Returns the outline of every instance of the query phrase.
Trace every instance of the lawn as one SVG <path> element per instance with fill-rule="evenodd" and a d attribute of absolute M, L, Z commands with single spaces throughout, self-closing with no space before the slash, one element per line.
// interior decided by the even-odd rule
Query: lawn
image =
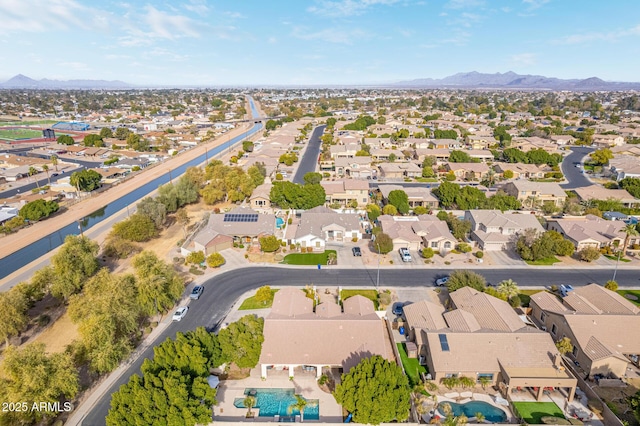
<path fill-rule="evenodd" d="M 618 259 L 617 255 L 612 255 L 604 254 L 603 256 L 611 260 L 616 261 L 618 260 Z M 619 260 L 621 261 L 622 262 L 631 262 L 631 260 L 621 256 Z"/>
<path fill-rule="evenodd" d="M 377 292 L 374 290 L 359 290 L 355 289 L 353 290 L 342 290 L 340 296 L 340 300 L 345 300 L 352 296 L 359 295 L 363 296 L 371 300 L 374 304 L 374 307 L 377 311 L 378 307 L 378 301 Z"/>
<path fill-rule="evenodd" d="M 534 261 L 526 261 L 527 264 L 537 266 L 548 266 L 561 262 L 560 260 L 553 256 L 551 257 Z"/>
<path fill-rule="evenodd" d="M 518 416 L 522 418 L 523 421 L 529 424 L 543 424 L 540 418 L 547 416 L 552 416 L 561 418 L 565 418 L 561 409 L 553 402 L 512 402 Z"/>
<path fill-rule="evenodd" d="M 256 300 L 255 295 L 248 298 L 244 300 L 238 310 L 243 310 L 262 309 L 271 308 L 273 300 L 273 296 L 279 289 L 271 289 L 272 296 L 270 301 L 265 304 Z"/>
<path fill-rule="evenodd" d="M 0 128 L 0 139 L 15 140 L 19 139 L 23 139 L 42 138 L 42 131 L 38 131 L 29 129 L 16 129 Z"/>
<path fill-rule="evenodd" d="M 407 355 L 404 343 L 397 343 L 397 347 L 400 354 L 401 360 L 405 371 L 409 379 L 410 385 L 413 386 L 420 383 L 420 373 L 427 374 L 427 370 L 425 366 L 421 366 L 418 359 L 414 358 L 409 358 Z"/>
<path fill-rule="evenodd" d="M 639 306 L 640 306 L 640 290 L 618 290 L 617 293 L 621 295 L 631 302 Z M 634 300 L 630 299 L 625 296 L 628 294 L 636 297 L 636 299 Z"/>
<path fill-rule="evenodd" d="M 289 254 L 285 256 L 282 262 L 283 264 L 300 265 L 327 265 L 327 260 L 330 253 L 336 254 L 336 250 L 327 250 L 322 253 L 295 253 Z"/>

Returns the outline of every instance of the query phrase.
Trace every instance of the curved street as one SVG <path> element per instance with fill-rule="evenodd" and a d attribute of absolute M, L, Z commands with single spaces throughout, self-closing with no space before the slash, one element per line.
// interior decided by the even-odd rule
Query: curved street
<path fill-rule="evenodd" d="M 561 164 L 561 169 L 567 182 L 559 185 L 564 189 L 567 190 L 584 187 L 592 185 L 591 181 L 588 178 L 583 172 L 584 171 L 583 167 L 578 167 L 573 163 L 578 163 L 582 165 L 585 159 L 594 149 L 590 147 L 583 147 L 577 146 L 571 148 L 571 153 L 565 157 Z"/>
<path fill-rule="evenodd" d="M 85 425 L 103 425 L 110 406 L 111 395 L 134 374 L 140 374 L 140 368 L 144 359 L 153 357 L 153 345 L 175 336 L 176 332 L 185 332 L 203 325 L 211 330 L 216 330 L 238 298 L 246 292 L 267 284 L 273 286 L 303 286 L 310 284 L 321 286 L 364 287 L 376 287 L 377 269 L 326 269 L 318 270 L 314 267 L 293 268 L 273 267 L 250 267 L 230 271 L 202 280 L 205 290 L 199 300 L 189 300 L 189 312 L 182 321 L 171 323 L 152 341 L 145 342 L 146 347 L 140 348 L 140 355 L 127 362 L 123 372 L 97 401 L 81 422 Z M 490 282 L 495 283 L 510 277 L 522 287 L 543 287 L 553 284 L 570 284 L 576 287 L 594 282 L 603 283 L 612 278 L 612 271 L 608 269 L 559 269 L 521 268 L 517 269 L 477 269 Z M 380 269 L 380 287 L 408 287 L 431 286 L 436 278 L 450 273 L 453 269 L 423 269 L 401 270 L 394 268 Z M 639 286 L 637 270 L 619 269 L 617 273 L 617 280 L 621 288 Z"/>

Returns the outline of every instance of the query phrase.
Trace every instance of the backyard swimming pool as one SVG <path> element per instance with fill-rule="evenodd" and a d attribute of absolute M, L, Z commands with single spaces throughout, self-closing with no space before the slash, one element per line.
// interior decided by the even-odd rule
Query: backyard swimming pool
<path fill-rule="evenodd" d="M 259 417 L 271 417 L 278 415 L 282 417 L 300 415 L 299 409 L 289 409 L 296 401 L 294 389 L 280 388 L 266 389 L 246 388 L 243 395 L 250 395 L 256 398 L 255 408 L 259 409 Z M 313 420 L 319 420 L 319 400 L 315 399 L 307 399 L 307 405 L 304 409 L 304 419 Z M 236 398 L 233 405 L 238 408 L 246 408 L 244 405 L 244 398 Z"/>
<path fill-rule="evenodd" d="M 450 404 L 454 416 L 459 416 L 463 414 L 469 418 L 475 417 L 478 412 L 482 413 L 487 421 L 494 423 L 501 423 L 507 421 L 507 415 L 503 410 L 488 403 L 481 401 L 473 401 L 462 404 L 451 402 L 441 402 L 438 406 L 438 411 L 443 414 L 442 404 Z"/>

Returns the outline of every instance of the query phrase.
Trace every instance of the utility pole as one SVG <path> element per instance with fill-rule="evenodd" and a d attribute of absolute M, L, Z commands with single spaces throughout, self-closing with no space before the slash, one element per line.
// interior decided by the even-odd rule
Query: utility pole
<path fill-rule="evenodd" d="M 377 293 L 379 288 L 380 270 L 380 257 L 381 253 L 380 252 L 380 248 L 379 243 L 376 243 L 376 244 L 378 251 L 378 257 L 377 270 L 376 287 L 376 291 Z"/>

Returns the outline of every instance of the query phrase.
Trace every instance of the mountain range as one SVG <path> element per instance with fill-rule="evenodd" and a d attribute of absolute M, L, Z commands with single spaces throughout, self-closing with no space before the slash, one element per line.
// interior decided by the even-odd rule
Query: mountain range
<path fill-rule="evenodd" d="M 537 75 L 522 75 L 512 72 L 490 74 L 474 72 L 460 73 L 440 79 L 425 78 L 393 83 L 393 87 L 420 88 L 475 88 L 498 89 L 527 89 L 550 90 L 569 90 L 586 91 L 603 90 L 607 91 L 640 89 L 640 83 L 618 82 L 608 82 L 596 77 L 584 79 L 562 79 Z"/>
<path fill-rule="evenodd" d="M 603 91 L 628 90 L 640 90 L 640 83 L 628 82 L 609 82 L 596 77 L 584 79 L 562 79 L 537 75 L 522 75 L 512 72 L 490 74 L 474 72 L 460 73 L 440 79 L 424 78 L 385 84 L 380 86 L 398 88 L 405 88 L 482 89 L 544 90 Z M 130 89 L 138 86 L 117 80 L 110 81 L 104 80 L 55 80 L 45 79 L 37 80 L 18 74 L 0 85 L 0 89 Z"/>
<path fill-rule="evenodd" d="M 102 80 L 53 80 L 47 79 L 35 80 L 21 74 L 18 74 L 7 81 L 0 84 L 0 89 L 121 89 L 132 88 L 133 86 L 124 82 L 116 80 L 112 81 Z"/>

